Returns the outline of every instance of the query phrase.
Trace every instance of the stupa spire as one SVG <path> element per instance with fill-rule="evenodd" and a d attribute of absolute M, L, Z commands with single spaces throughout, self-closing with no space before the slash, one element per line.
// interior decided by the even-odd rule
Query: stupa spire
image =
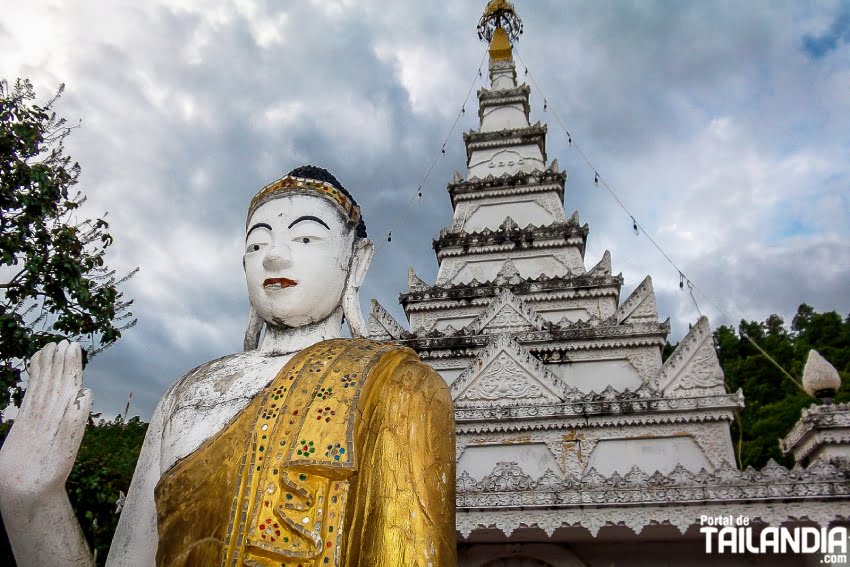
<path fill-rule="evenodd" d="M 522 22 L 511 3 L 506 0 L 489 0 L 477 27 L 479 39 L 490 44 L 489 54 L 491 62 L 502 60 L 512 60 L 512 46 L 519 38 L 523 30 Z"/>

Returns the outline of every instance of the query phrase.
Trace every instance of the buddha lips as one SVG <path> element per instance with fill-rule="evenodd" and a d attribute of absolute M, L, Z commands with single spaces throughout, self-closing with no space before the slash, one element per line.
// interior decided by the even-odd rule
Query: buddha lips
<path fill-rule="evenodd" d="M 269 278 L 265 279 L 263 283 L 263 287 L 266 288 L 276 286 L 280 287 L 281 289 L 295 286 L 298 284 L 297 281 L 288 278 L 280 277 L 278 278 Z"/>

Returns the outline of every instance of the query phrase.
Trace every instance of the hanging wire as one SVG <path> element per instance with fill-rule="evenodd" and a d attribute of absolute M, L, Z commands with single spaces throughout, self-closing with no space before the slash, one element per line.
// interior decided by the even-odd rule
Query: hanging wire
<path fill-rule="evenodd" d="M 588 167 L 595 172 L 594 182 L 604 187 L 622 210 L 632 218 L 634 227 L 640 231 L 672 267 L 680 274 L 680 289 L 684 289 L 686 282 L 695 304 L 694 290 L 698 293 L 723 316 L 730 321 L 734 320 L 725 310 L 721 308 L 703 291 L 687 277 L 667 253 L 643 227 L 636 221 L 634 216 L 610 185 L 601 177 L 580 145 L 572 139 L 571 135 L 554 107 L 551 112 L 559 126 L 567 136 L 571 147 L 575 148 Z M 805 392 L 801 382 L 784 369 L 781 365 L 754 341 L 743 329 L 739 329 L 741 336 L 746 339 L 764 356 L 800 389 Z M 544 112 L 548 106 L 548 102 L 542 90 L 536 82 L 533 76 L 529 72 L 528 76 L 535 88 L 544 99 Z M 514 52 L 521 64 L 528 70 L 516 46 Z M 697 311 L 701 313 L 697 304 Z"/>
<path fill-rule="evenodd" d="M 406 218 L 409 211 L 410 207 L 414 200 L 421 202 L 423 195 L 422 190 L 425 186 L 438 160 L 446 155 L 446 146 L 457 125 L 461 118 L 465 113 L 465 107 L 474 88 L 478 78 L 482 76 L 482 69 L 488 53 L 488 49 L 485 49 L 477 70 L 477 76 L 474 76 L 458 113 L 442 143 L 440 153 L 435 155 L 417 188 L 416 192 L 412 194 L 401 214 L 396 216 L 395 222 L 390 228 L 386 242 L 392 242 L 391 236 L 394 229 L 399 226 Z M 380 241 L 375 247 L 377 253 L 385 243 Z"/>
<path fill-rule="evenodd" d="M 687 284 L 690 296 L 700 317 L 704 316 L 696 299 L 694 295 L 694 286 L 690 280 L 687 280 Z"/>

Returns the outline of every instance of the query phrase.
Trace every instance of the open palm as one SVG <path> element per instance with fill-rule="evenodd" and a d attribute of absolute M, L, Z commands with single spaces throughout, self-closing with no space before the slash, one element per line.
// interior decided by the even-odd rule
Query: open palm
<path fill-rule="evenodd" d="M 28 386 L 20 409 L 0 452 L 0 476 L 8 488 L 33 495 L 62 490 L 76 458 L 91 406 L 91 391 L 82 389 L 82 352 L 78 343 L 63 342 L 48 344 L 33 357 L 30 364 Z"/>

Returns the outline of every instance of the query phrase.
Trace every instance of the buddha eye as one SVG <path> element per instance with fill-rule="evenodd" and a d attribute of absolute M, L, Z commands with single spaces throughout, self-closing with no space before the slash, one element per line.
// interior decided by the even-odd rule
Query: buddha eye
<path fill-rule="evenodd" d="M 259 251 L 260 247 L 260 245 L 259 244 L 255 244 L 252 246 L 252 250 L 255 251 Z"/>
<path fill-rule="evenodd" d="M 310 238 L 308 237 L 302 237 L 301 240 L 304 244 L 310 243 Z"/>

